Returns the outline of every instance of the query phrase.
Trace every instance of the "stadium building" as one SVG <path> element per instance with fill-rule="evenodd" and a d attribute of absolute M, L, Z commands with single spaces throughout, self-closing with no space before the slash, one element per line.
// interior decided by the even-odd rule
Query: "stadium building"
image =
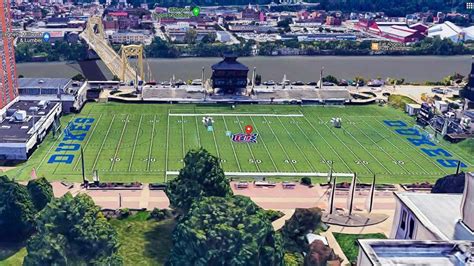
<path fill-rule="evenodd" d="M 212 65 L 212 86 L 214 89 L 218 89 L 222 90 L 226 93 L 236 93 L 246 88 L 247 84 L 247 75 L 249 70 L 248 67 L 237 61 L 237 57 L 232 55 L 225 55 L 223 60 L 216 64 Z"/>
<path fill-rule="evenodd" d="M 81 110 L 87 99 L 86 95 L 89 88 L 89 82 L 85 82 L 73 81 L 72 79 L 62 78 L 20 78 L 18 92 L 19 90 L 20 100 L 33 101 L 49 101 L 51 102 L 56 101 L 62 103 L 62 111 L 64 114 L 68 114 L 72 112 L 77 112 Z"/>
<path fill-rule="evenodd" d="M 10 1 L 6 0 L 0 0 L 0 3 L 3 8 L 0 9 L 0 28 L 1 32 L 0 37 L 0 56 L 1 60 L 0 69 L 0 115 L 4 108 L 11 104 L 18 95 L 17 86 L 17 80 L 14 50 L 10 12 Z"/>

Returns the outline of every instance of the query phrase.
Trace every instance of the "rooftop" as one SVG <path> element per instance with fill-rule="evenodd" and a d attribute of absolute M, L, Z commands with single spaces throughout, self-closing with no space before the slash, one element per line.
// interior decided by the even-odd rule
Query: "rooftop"
<path fill-rule="evenodd" d="M 432 194 L 418 193 L 404 192 L 402 193 L 395 193 L 395 196 L 409 208 L 415 215 L 420 222 L 429 230 L 443 240 L 467 240 L 474 241 L 474 232 L 471 231 L 460 221 L 461 217 L 461 205 L 463 194 Z"/>
<path fill-rule="evenodd" d="M 212 70 L 236 70 L 247 71 L 249 70 L 248 67 L 241 63 L 237 61 L 237 57 L 228 55 L 230 56 L 225 56 L 223 60 L 211 66 Z"/>
<path fill-rule="evenodd" d="M 18 78 L 20 88 L 43 88 L 47 89 L 49 88 L 53 89 L 61 88 L 59 89 L 64 89 L 68 84 L 71 80 L 72 79 L 64 78 L 20 78 L 19 80 Z"/>
<path fill-rule="evenodd" d="M 360 239 L 358 242 L 362 252 L 366 255 L 369 261 L 374 265 L 471 265 L 466 263 L 468 259 L 472 256 L 473 243 L 468 241 L 431 241 L 393 240 L 380 240 Z"/>
<path fill-rule="evenodd" d="M 39 102 L 40 101 L 20 101 L 13 104 L 7 111 L 7 115 L 5 119 L 0 123 L 0 143 L 24 143 L 28 141 L 33 133 L 31 130 L 33 127 L 33 122 L 35 123 L 35 127 L 38 128 L 43 122 L 44 118 L 46 118 L 51 111 L 55 108 L 58 103 L 54 102 L 50 102 L 45 109 L 39 109 L 35 114 L 33 120 L 32 113 L 28 110 L 32 107 L 37 107 Z M 26 111 L 27 116 L 25 120 L 21 122 L 14 119 L 11 115 L 8 110 L 22 110 Z"/>

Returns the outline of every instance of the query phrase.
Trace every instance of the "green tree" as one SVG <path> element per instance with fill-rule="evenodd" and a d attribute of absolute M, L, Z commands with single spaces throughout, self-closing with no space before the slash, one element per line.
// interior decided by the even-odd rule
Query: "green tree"
<path fill-rule="evenodd" d="M 117 254 L 119 245 L 116 231 L 108 222 L 101 212 L 99 208 L 87 194 L 80 194 L 75 197 L 68 193 L 62 197 L 54 200 L 43 209 L 37 217 L 37 233 L 28 241 L 27 248 L 28 254 L 25 258 L 24 265 L 118 265 L 122 265 L 122 258 Z"/>
<path fill-rule="evenodd" d="M 32 233 L 34 228 L 34 216 L 36 211 L 27 189 L 26 187 L 11 180 L 6 176 L 0 176 L 0 239 L 11 241 L 19 241 L 24 239 Z"/>
<path fill-rule="evenodd" d="M 281 230 L 281 233 L 283 237 L 285 248 L 285 250 L 292 252 L 299 252 L 306 251 L 307 246 L 305 238 L 306 234 L 313 232 L 317 228 L 321 221 L 322 214 L 321 209 L 317 208 L 311 208 L 305 209 L 301 208 L 297 208 L 291 218 L 287 220 Z"/>
<path fill-rule="evenodd" d="M 338 79 L 335 77 L 331 75 L 326 75 L 328 76 L 323 77 L 323 82 L 332 82 L 330 83 L 338 84 Z"/>
<path fill-rule="evenodd" d="M 79 74 L 74 75 L 71 79 L 75 81 L 84 81 L 85 79 L 85 78 L 82 74 L 78 73 Z"/>
<path fill-rule="evenodd" d="M 197 34 L 196 30 L 192 29 L 189 29 L 185 34 L 184 38 L 184 42 L 188 44 L 192 44 L 196 43 L 197 38 Z"/>
<path fill-rule="evenodd" d="M 27 188 L 31 197 L 31 199 L 35 207 L 38 211 L 41 211 L 51 200 L 54 196 L 53 191 L 51 184 L 47 181 L 45 177 L 41 177 L 41 178 L 30 180 L 27 185 Z"/>
<path fill-rule="evenodd" d="M 241 196 L 232 196 L 230 197 L 206 197 L 194 203 L 190 211 L 177 226 L 173 234 L 173 246 L 170 257 L 170 265 L 177 265 L 282 265 L 283 255 L 280 238 L 275 232 L 264 211 L 247 197 Z"/>
<path fill-rule="evenodd" d="M 202 148 L 198 150 L 192 150 L 187 153 L 184 159 L 184 168 L 181 169 L 177 177 L 169 182 L 166 189 L 166 193 L 173 207 L 180 211 L 187 212 L 194 201 L 198 201 L 201 197 L 214 196 L 224 197 L 232 194 L 231 188 L 222 168 L 221 167 L 219 158 L 215 157 Z"/>

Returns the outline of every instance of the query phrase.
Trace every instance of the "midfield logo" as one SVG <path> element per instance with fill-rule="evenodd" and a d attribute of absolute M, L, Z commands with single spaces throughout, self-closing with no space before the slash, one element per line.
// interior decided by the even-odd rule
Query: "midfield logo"
<path fill-rule="evenodd" d="M 237 134 L 233 134 L 232 137 L 232 141 L 240 143 L 256 143 L 257 141 L 258 133 L 249 134 L 239 133 Z"/>

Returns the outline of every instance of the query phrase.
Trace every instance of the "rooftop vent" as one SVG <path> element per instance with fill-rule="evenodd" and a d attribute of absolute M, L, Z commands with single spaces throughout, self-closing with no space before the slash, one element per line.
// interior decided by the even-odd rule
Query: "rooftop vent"
<path fill-rule="evenodd" d="M 15 121 L 22 122 L 26 121 L 27 116 L 26 111 L 22 110 L 20 110 L 16 112 L 13 115 L 13 116 L 15 120 Z"/>

